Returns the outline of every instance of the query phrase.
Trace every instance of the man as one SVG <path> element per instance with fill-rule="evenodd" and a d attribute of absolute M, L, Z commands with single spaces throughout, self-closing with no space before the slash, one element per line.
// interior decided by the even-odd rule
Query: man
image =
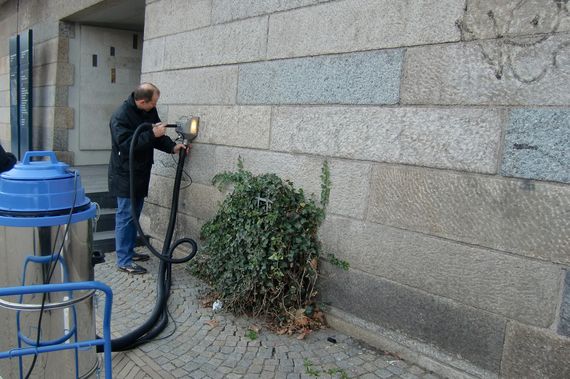
<path fill-rule="evenodd" d="M 11 153 L 4 150 L 1 144 L 0 145 L 0 173 L 11 170 L 14 166 L 17 160 L 15 156 Z"/>
<path fill-rule="evenodd" d="M 134 249 L 137 235 L 137 230 L 131 215 L 131 207 L 136 210 L 137 221 L 142 211 L 144 200 L 148 193 L 154 150 L 155 148 L 168 153 L 176 154 L 182 149 L 187 149 L 185 145 L 175 143 L 170 137 L 166 136 L 166 124 L 161 122 L 156 109 L 156 105 L 160 95 L 159 89 L 151 83 L 142 83 L 134 91 L 113 114 L 110 121 L 110 127 L 112 139 L 112 150 L 110 160 L 108 177 L 109 183 L 109 191 L 112 195 L 117 197 L 117 207 L 115 233 L 116 243 L 117 265 L 119 270 L 133 274 L 144 274 L 148 270 L 132 261 L 144 261 L 149 259 L 149 255 L 136 253 Z M 132 138 L 136 129 L 143 124 L 148 127 L 139 134 L 135 146 L 133 167 L 135 200 L 131 203 L 130 194 L 129 165 L 129 154 Z"/>

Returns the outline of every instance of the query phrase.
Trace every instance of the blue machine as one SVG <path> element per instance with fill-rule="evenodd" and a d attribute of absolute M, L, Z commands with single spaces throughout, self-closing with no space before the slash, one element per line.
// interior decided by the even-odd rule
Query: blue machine
<path fill-rule="evenodd" d="M 24 159 L 11 170 L 0 175 L 0 316 L 3 326 L 0 330 L 0 376 L 22 378 L 31 371 L 41 370 L 42 377 L 61 377 L 62 373 L 74 372 L 76 378 L 92 377 L 98 373 L 100 367 L 95 346 L 104 346 L 106 378 L 111 378 L 110 318 L 112 295 L 110 288 L 103 284 L 94 281 L 94 260 L 92 246 L 92 224 L 96 214 L 96 207 L 85 194 L 78 172 L 70 170 L 68 165 L 58 161 L 53 151 L 31 151 L 25 153 Z M 105 313 L 103 324 L 104 339 L 96 338 L 95 327 L 94 294 L 97 290 L 106 293 Z M 33 160 L 33 158 L 45 158 L 49 160 Z"/>

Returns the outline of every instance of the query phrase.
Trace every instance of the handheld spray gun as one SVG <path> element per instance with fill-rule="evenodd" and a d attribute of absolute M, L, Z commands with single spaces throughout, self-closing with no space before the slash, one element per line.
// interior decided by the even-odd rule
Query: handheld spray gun
<path fill-rule="evenodd" d="M 141 227 L 133 206 L 131 215 L 139 234 L 145 245 L 160 261 L 157 282 L 157 300 L 150 316 L 144 324 L 123 336 L 112 340 L 112 351 L 122 351 L 131 349 L 150 341 L 162 332 L 168 323 L 168 312 L 167 305 L 171 284 L 171 267 L 173 263 L 182 263 L 187 262 L 197 254 L 197 244 L 193 239 L 184 237 L 177 240 L 171 244 L 175 226 L 181 181 L 186 155 L 186 149 L 180 149 L 179 154 L 171 204 L 169 221 L 161 254 L 152 246 L 146 237 Z M 199 117 L 183 117 L 174 124 L 167 124 L 166 127 L 175 128 L 184 145 L 188 145 L 197 137 L 199 129 Z M 133 165 L 136 142 L 140 133 L 148 129 L 150 124 L 143 124 L 138 127 L 133 135 L 129 153 L 130 185 L 130 193 L 131 201 L 135 199 L 134 188 L 134 170 Z M 174 250 L 180 245 L 185 243 L 191 245 L 191 250 L 189 254 L 181 258 L 172 258 Z M 101 352 L 104 347 L 98 346 L 96 351 Z"/>

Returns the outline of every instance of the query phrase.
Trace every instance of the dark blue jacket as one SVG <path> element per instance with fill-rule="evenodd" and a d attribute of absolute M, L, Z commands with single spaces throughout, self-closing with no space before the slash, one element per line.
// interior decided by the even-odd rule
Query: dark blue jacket
<path fill-rule="evenodd" d="M 134 188 L 136 197 L 146 197 L 148 193 L 154 150 L 155 148 L 171 154 L 176 144 L 167 136 L 155 138 L 151 125 L 160 121 L 156 108 L 146 112 L 137 108 L 132 93 L 113 114 L 110 121 L 110 127 L 112 139 L 112 149 L 108 173 L 109 192 L 114 196 L 125 197 L 130 197 L 129 182 L 129 152 L 132 139 L 135 131 L 140 125 L 144 124 L 148 127 L 138 135 L 134 155 Z"/>
<path fill-rule="evenodd" d="M 11 170 L 17 161 L 16 157 L 11 153 L 7 152 L 3 149 L 2 145 L 0 145 L 0 173 L 4 172 L 5 171 Z"/>

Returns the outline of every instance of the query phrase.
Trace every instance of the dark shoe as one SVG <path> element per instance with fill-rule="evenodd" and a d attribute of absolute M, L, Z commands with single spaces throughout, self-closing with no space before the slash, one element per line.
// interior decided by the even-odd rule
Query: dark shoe
<path fill-rule="evenodd" d="M 148 272 L 145 268 L 134 263 L 129 264 L 131 265 L 123 266 L 118 266 L 118 270 L 132 274 L 144 274 Z"/>
<path fill-rule="evenodd" d="M 140 262 L 149 260 L 150 259 L 149 255 L 135 252 L 134 253 L 132 257 L 132 261 L 140 261 Z"/>

